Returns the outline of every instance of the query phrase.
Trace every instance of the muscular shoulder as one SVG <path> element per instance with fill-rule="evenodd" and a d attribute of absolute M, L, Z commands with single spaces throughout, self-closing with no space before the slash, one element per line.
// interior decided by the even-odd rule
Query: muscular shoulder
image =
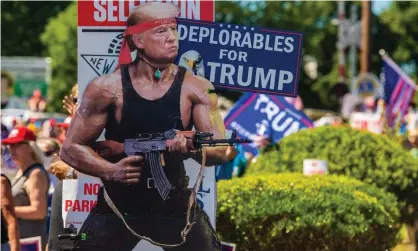
<path fill-rule="evenodd" d="M 89 83 L 83 95 L 83 99 L 86 96 L 92 98 L 101 98 L 106 100 L 113 99 L 115 98 L 117 94 L 121 89 L 122 86 L 121 81 L 121 77 L 119 69 L 117 72 L 100 76 L 95 79 Z"/>
<path fill-rule="evenodd" d="M 197 76 L 189 73 L 185 75 L 184 84 L 191 96 L 192 102 L 196 104 L 202 104 L 209 105 L 213 106 L 217 99 L 217 98 L 216 94 L 212 93 L 210 93 L 210 90 L 214 90 L 214 87 L 212 83 L 206 79 L 200 76 Z"/>
<path fill-rule="evenodd" d="M 122 90 L 122 85 L 121 80 L 120 71 L 110 74 L 104 75 L 97 78 L 90 82 L 83 93 L 80 105 L 84 109 L 88 108 L 90 109 L 94 108 L 99 110 L 104 109 L 108 106 L 116 101 L 118 96 Z"/>

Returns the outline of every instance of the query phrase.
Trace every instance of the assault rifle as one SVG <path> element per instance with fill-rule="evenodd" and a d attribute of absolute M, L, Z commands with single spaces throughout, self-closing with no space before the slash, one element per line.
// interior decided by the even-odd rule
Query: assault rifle
<path fill-rule="evenodd" d="M 232 130 L 232 136 L 228 139 L 214 139 L 212 133 L 207 133 L 195 131 L 180 131 L 172 129 L 161 133 L 140 134 L 138 138 L 126 139 L 123 144 L 115 141 L 109 140 L 98 142 L 93 147 L 100 156 L 108 160 L 114 157 L 121 156 L 125 154 L 129 156 L 136 155 L 142 155 L 146 162 L 147 167 L 151 168 L 151 173 L 155 186 L 163 199 L 166 200 L 172 187 L 170 183 L 166 177 L 162 167 L 165 166 L 162 152 L 167 150 L 166 140 L 175 139 L 175 136 L 181 134 L 187 139 L 187 144 L 189 148 L 199 149 L 206 146 L 231 146 L 235 144 L 252 143 L 252 141 L 248 139 L 241 139 L 237 138 L 236 131 Z"/>

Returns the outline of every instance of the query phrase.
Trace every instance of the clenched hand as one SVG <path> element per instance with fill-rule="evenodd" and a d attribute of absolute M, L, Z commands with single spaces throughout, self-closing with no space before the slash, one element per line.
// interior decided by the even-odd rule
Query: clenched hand
<path fill-rule="evenodd" d="M 176 152 L 187 153 L 191 151 L 189 150 L 193 150 L 193 148 L 187 138 L 181 134 L 177 134 L 174 139 L 168 140 L 166 142 L 167 147 L 169 152 Z"/>
<path fill-rule="evenodd" d="M 144 166 L 144 160 L 142 156 L 129 156 L 119 161 L 118 163 L 111 165 L 105 178 L 106 180 L 111 181 L 118 182 L 126 184 L 132 184 L 139 183 L 140 179 Z"/>

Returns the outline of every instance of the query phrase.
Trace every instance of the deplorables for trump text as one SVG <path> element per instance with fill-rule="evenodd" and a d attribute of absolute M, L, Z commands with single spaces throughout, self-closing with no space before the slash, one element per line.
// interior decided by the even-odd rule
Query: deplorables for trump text
<path fill-rule="evenodd" d="M 205 77 L 209 79 L 212 83 L 224 85 L 228 88 L 246 89 L 272 91 L 280 91 L 284 90 L 285 86 L 290 84 L 295 85 L 298 63 L 300 39 L 296 42 L 295 35 L 288 35 L 284 32 L 270 32 L 256 28 L 234 25 L 213 23 L 193 24 L 188 24 L 186 20 L 185 23 L 178 22 L 178 36 L 180 43 L 180 50 L 186 42 L 190 48 L 196 48 L 202 59 L 205 70 Z M 296 88 L 288 88 L 288 94 L 294 94 Z M 205 45 L 200 49 L 198 46 Z M 287 60 L 287 58 L 292 58 L 292 60 Z"/>

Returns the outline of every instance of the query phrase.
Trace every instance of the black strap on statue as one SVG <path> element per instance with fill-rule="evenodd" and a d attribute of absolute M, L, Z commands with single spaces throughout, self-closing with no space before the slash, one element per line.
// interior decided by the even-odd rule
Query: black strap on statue
<path fill-rule="evenodd" d="M 182 241 L 181 243 L 172 245 L 159 243 L 152 240 L 151 238 L 139 235 L 130 227 L 126 221 L 123 216 L 117 208 L 106 191 L 105 184 L 103 184 L 104 198 L 108 205 L 112 210 L 123 222 L 128 230 L 135 236 L 139 238 L 147 241 L 154 245 L 167 248 L 176 247 L 181 245 L 186 242 L 186 237 L 195 222 L 191 223 L 190 222 L 191 209 L 196 202 L 196 198 L 197 190 L 200 186 L 203 178 L 204 168 L 206 165 L 206 153 L 205 148 L 201 148 L 202 158 L 202 162 L 200 170 L 192 192 L 189 198 L 188 208 L 187 213 L 186 219 L 186 223 L 185 227 L 181 233 Z M 195 207 L 193 215 L 195 215 L 196 206 Z"/>

